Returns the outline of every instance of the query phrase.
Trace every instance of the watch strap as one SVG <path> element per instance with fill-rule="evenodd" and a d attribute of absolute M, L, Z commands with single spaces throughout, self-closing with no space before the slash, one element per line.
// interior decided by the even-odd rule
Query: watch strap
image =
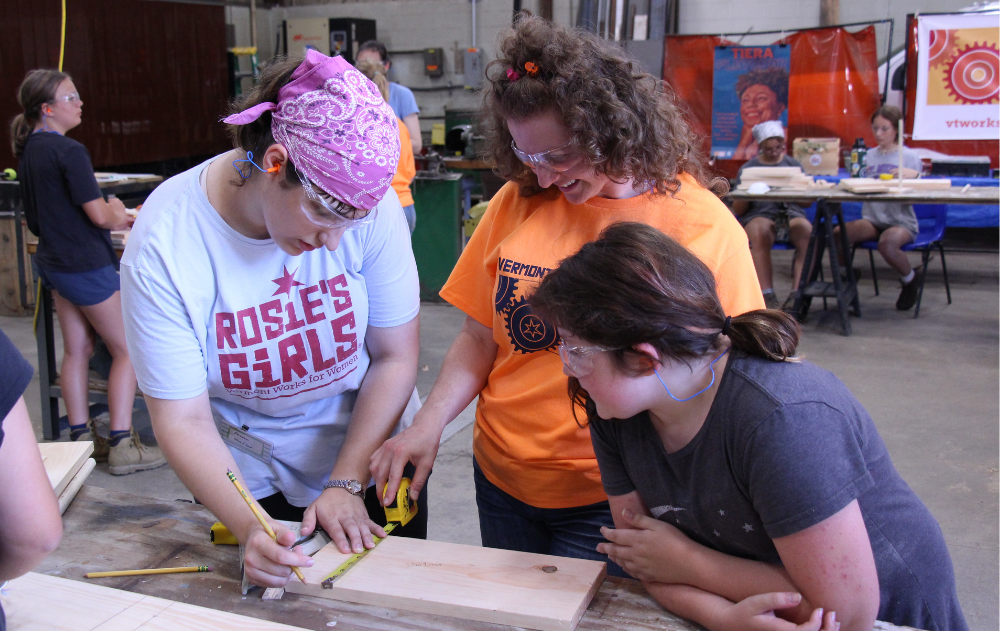
<path fill-rule="evenodd" d="M 323 488 L 324 490 L 332 488 L 342 488 L 350 493 L 359 497 L 364 498 L 364 488 L 361 483 L 356 480 L 350 479 L 346 479 L 342 480 L 330 480 L 324 484 Z"/>

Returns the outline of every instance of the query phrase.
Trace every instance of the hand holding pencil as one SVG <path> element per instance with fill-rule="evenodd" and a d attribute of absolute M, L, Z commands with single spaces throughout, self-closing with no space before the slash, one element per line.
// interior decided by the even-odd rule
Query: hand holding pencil
<path fill-rule="evenodd" d="M 242 486 L 239 481 L 231 470 L 227 470 L 227 474 L 230 480 L 241 495 L 269 537 L 277 543 L 278 538 L 276 534 L 261 512 L 257 508 L 255 503 Z M 292 570 L 302 583 L 306 583 L 305 578 L 301 571 L 298 567 L 291 566 Z"/>

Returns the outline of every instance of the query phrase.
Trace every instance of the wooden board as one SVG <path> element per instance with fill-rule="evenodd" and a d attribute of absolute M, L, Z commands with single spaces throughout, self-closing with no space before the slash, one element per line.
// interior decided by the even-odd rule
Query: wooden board
<path fill-rule="evenodd" d="M 92 458 L 88 458 L 76 473 L 63 491 L 58 497 L 58 502 L 60 514 L 64 513 L 77 494 L 87 478 L 96 466 L 96 461 Z"/>
<path fill-rule="evenodd" d="M 38 444 L 46 472 L 57 497 L 62 493 L 93 451 L 93 441 L 77 441 L 75 442 L 43 443 Z"/>
<path fill-rule="evenodd" d="M 351 556 L 339 552 L 331 543 L 315 554 L 313 568 L 302 568 L 308 584 L 293 580 L 284 588 L 289 592 L 379 606 L 384 606 L 486 622 L 544 630 L 573 630 L 605 578 L 607 565 L 600 562 L 390 536 L 333 584 L 333 589 L 323 589 L 320 582 Z"/>
<path fill-rule="evenodd" d="M 890 192 L 899 190 L 901 181 L 897 179 L 885 180 L 870 178 L 844 178 L 839 182 L 838 187 L 857 193 Z M 903 178 L 902 183 L 902 189 L 910 191 L 939 190 L 946 190 L 951 188 L 951 180 L 942 178 L 910 179 Z"/>
<path fill-rule="evenodd" d="M 88 583 L 34 573 L 29 573 L 8 583 L 1 598 L 9 631 L 278 631 L 304 631 L 300 628 L 176 602 Z"/>

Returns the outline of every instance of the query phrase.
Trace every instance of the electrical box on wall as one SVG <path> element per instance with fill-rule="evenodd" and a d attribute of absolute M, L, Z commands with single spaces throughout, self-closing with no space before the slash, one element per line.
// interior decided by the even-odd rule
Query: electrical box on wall
<path fill-rule="evenodd" d="M 365 41 L 376 39 L 376 20 L 349 18 L 303 18 L 285 20 L 283 24 L 284 40 L 284 54 L 301 55 L 310 47 L 330 56 L 343 56 L 349 63 L 354 64 L 358 49 Z"/>
<path fill-rule="evenodd" d="M 284 21 L 284 54 L 289 55 L 304 55 L 307 48 L 313 48 L 326 55 L 330 55 L 329 40 L 329 18 L 299 18 L 297 19 L 289 19 Z"/>
<path fill-rule="evenodd" d="M 482 87 L 484 75 L 483 76 L 482 57 L 481 50 L 477 48 L 468 48 L 464 55 L 464 66 L 465 74 L 464 87 L 467 89 L 479 89 Z"/>
<path fill-rule="evenodd" d="M 444 58 L 443 49 L 439 48 L 428 48 L 423 51 L 424 69 L 425 75 L 434 78 L 441 77 L 444 72 Z"/>

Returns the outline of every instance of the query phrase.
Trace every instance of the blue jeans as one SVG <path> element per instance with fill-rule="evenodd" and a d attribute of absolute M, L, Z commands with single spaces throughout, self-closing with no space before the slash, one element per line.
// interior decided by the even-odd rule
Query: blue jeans
<path fill-rule="evenodd" d="M 414 231 L 416 219 L 415 210 L 415 204 L 411 204 L 403 207 L 404 215 L 406 219 L 411 236 Z"/>
<path fill-rule="evenodd" d="M 474 459 L 474 476 L 483 547 L 503 549 L 607 562 L 609 575 L 631 578 L 623 569 L 595 549 L 598 544 L 606 541 L 600 531 L 601 526 L 614 527 L 609 505 L 607 501 L 585 506 L 556 509 L 537 508 L 520 501 L 500 489 L 488 480 Z"/>

